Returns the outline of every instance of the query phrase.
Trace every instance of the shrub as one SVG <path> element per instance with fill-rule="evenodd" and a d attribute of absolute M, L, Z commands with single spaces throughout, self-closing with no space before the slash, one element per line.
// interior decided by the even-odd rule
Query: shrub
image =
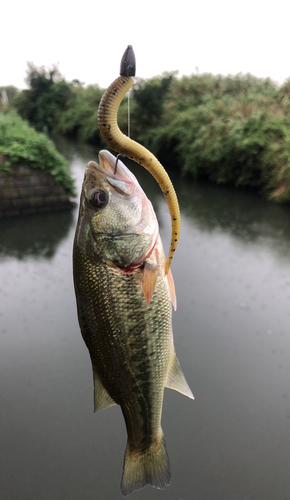
<path fill-rule="evenodd" d="M 146 140 L 151 146 L 154 153 L 162 156 L 165 150 L 171 147 L 175 163 L 184 174 L 189 174 L 195 178 L 206 177 L 217 183 L 229 183 L 239 186 L 250 186 L 258 188 L 271 198 L 283 201 L 290 198 L 290 123 L 289 108 L 286 85 L 282 92 L 269 79 L 263 80 L 249 76 L 233 78 L 209 75 L 193 76 L 173 81 L 170 93 L 164 107 L 162 123 L 153 130 L 148 131 Z"/>
<path fill-rule="evenodd" d="M 13 164 L 19 163 L 23 163 L 34 168 L 39 168 L 47 171 L 55 178 L 56 182 L 62 185 L 68 194 L 74 196 L 75 192 L 74 183 L 71 177 L 66 160 L 57 152 L 52 141 L 49 140 L 46 135 L 37 132 L 24 121 L 14 112 L 8 113 L 0 113 L 0 155 L 7 159 L 0 165 L 2 169 L 10 170 Z"/>

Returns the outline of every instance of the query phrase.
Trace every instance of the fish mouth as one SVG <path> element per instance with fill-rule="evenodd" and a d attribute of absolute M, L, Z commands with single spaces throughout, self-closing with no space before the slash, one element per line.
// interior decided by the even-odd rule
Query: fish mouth
<path fill-rule="evenodd" d="M 138 189 L 139 184 L 136 178 L 128 168 L 116 157 L 106 150 L 99 151 L 99 164 L 91 160 L 86 167 L 87 185 L 93 187 L 94 182 L 101 178 L 120 194 L 126 196 L 132 196 Z"/>
<path fill-rule="evenodd" d="M 87 166 L 87 168 L 95 168 L 104 176 L 111 179 L 129 182 L 138 183 L 137 179 L 131 171 L 126 167 L 122 161 L 106 150 L 101 150 L 99 153 L 99 164 L 93 161 L 90 161 Z"/>

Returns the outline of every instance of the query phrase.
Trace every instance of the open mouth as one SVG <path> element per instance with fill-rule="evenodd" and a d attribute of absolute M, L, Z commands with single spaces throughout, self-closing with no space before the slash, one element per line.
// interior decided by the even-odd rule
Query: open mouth
<path fill-rule="evenodd" d="M 131 182 L 135 184 L 139 184 L 137 180 L 133 173 L 129 170 L 123 162 L 119 159 L 106 150 L 101 150 L 99 153 L 99 166 L 94 162 L 89 162 L 88 166 L 92 163 L 98 170 L 104 174 L 109 178 L 126 182 Z"/>
<path fill-rule="evenodd" d="M 105 176 L 110 178 L 122 180 L 127 180 L 129 176 L 128 177 L 128 172 L 130 172 L 124 164 L 119 160 L 117 161 L 115 156 L 114 156 L 109 152 L 105 150 L 99 151 L 99 164 L 94 161 L 90 161 L 87 166 L 89 168 L 95 169 Z"/>

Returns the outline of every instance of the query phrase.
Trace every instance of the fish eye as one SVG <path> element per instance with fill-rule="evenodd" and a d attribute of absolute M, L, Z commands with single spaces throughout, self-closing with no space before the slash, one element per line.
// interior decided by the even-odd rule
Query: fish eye
<path fill-rule="evenodd" d="M 89 200 L 90 204 L 95 207 L 99 208 L 103 208 L 107 205 L 108 201 L 108 197 L 106 193 L 102 191 L 98 190 L 94 190 L 90 195 Z"/>

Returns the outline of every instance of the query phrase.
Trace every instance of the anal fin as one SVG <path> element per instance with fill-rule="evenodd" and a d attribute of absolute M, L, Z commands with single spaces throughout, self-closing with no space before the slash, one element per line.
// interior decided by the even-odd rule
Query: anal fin
<path fill-rule="evenodd" d="M 93 366 L 94 389 L 94 412 L 105 409 L 111 406 L 116 404 L 115 402 L 110 396 L 107 391 L 104 387 L 97 374 Z"/>
<path fill-rule="evenodd" d="M 190 389 L 182 372 L 178 359 L 174 350 L 173 351 L 172 356 L 170 361 L 168 377 L 165 386 L 169 388 L 177 391 L 184 395 L 190 397 L 188 398 L 194 399 L 191 389 Z"/>

